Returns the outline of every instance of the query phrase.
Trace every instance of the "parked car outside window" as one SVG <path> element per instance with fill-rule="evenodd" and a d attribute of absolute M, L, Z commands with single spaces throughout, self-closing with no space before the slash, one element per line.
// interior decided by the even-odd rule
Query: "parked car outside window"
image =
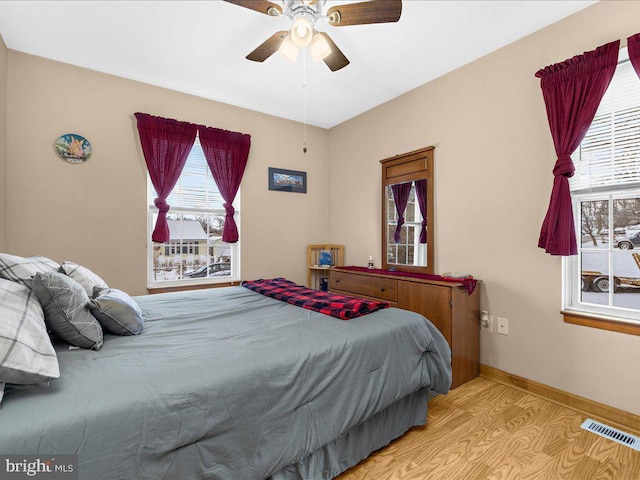
<path fill-rule="evenodd" d="M 635 248 L 640 246 L 640 232 L 638 232 L 633 235 L 626 237 L 621 237 L 614 240 L 614 246 L 622 250 L 627 250 Z"/>
<path fill-rule="evenodd" d="M 185 277 L 194 278 L 231 275 L 231 267 L 230 263 L 220 262 L 222 263 L 213 263 L 208 266 L 204 265 L 190 272 L 184 273 Z"/>

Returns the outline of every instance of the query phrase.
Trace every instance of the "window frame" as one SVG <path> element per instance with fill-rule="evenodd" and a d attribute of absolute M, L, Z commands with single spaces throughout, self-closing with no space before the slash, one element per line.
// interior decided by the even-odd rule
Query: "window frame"
<path fill-rule="evenodd" d="M 178 250 L 168 242 L 161 244 L 152 241 L 152 233 L 155 227 L 154 217 L 159 212 L 153 201 L 156 191 L 147 171 L 147 260 L 147 287 L 149 291 L 154 290 L 189 289 L 189 287 L 198 288 L 206 287 L 207 285 L 216 286 L 222 286 L 239 282 L 241 269 L 241 239 L 234 243 L 224 243 L 230 247 L 231 265 L 230 276 L 208 277 L 158 281 L 154 280 L 153 263 L 153 253 L 155 245 L 161 245 L 171 251 Z M 225 217 L 226 213 L 224 209 L 183 207 L 171 205 L 168 215 L 193 215 L 198 216 L 205 215 Z M 239 187 L 233 205 L 235 212 L 234 216 L 237 225 L 239 236 L 241 236 L 241 187 Z M 185 247 L 190 248 L 195 248 L 194 242 L 188 242 L 181 245 L 180 251 Z M 195 144 L 199 142 L 197 138 Z"/>
<path fill-rule="evenodd" d="M 607 252 L 608 256 L 610 277 L 614 276 L 613 265 L 613 258 L 615 250 L 613 246 L 614 234 L 614 201 L 621 198 L 640 197 L 640 184 L 616 184 L 602 187 L 592 188 L 572 189 L 571 193 L 576 235 L 578 243 L 578 255 L 562 258 L 562 313 L 566 323 L 586 326 L 635 335 L 640 335 L 640 307 L 636 310 L 620 307 L 583 303 L 581 299 L 581 270 L 582 248 L 581 211 L 580 204 L 585 201 L 608 200 L 608 243 L 607 249 L 598 249 L 597 251 Z M 629 62 L 627 48 L 621 48 L 617 69 L 621 64 Z M 609 291 L 609 303 L 611 303 L 614 288 Z M 640 88 L 640 77 L 638 85 Z"/>
<path fill-rule="evenodd" d="M 636 310 L 620 307 L 599 305 L 581 301 L 581 278 L 582 272 L 581 263 L 582 257 L 581 253 L 585 250 L 607 253 L 609 266 L 609 277 L 614 276 L 613 257 L 615 250 L 613 246 L 614 234 L 613 228 L 614 220 L 614 200 L 633 197 L 640 197 L 640 188 L 626 189 L 613 188 L 594 193 L 572 193 L 572 204 L 578 247 L 578 255 L 563 257 L 563 269 L 562 280 L 563 288 L 562 309 L 563 313 L 604 319 L 610 321 L 624 322 L 640 327 L 640 308 Z M 607 248 L 591 249 L 583 249 L 581 239 L 581 213 L 580 204 L 585 201 L 599 201 L 608 201 L 608 237 Z M 614 294 L 613 287 L 609 292 L 609 304 Z"/>

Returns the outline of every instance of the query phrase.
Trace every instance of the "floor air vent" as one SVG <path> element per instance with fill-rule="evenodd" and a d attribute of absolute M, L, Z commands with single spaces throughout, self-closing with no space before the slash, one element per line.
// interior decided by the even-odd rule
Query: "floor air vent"
<path fill-rule="evenodd" d="M 596 434 L 632 448 L 637 451 L 640 451 L 640 438 L 629 434 L 622 431 L 596 421 L 587 418 L 581 426 L 584 429 Z"/>

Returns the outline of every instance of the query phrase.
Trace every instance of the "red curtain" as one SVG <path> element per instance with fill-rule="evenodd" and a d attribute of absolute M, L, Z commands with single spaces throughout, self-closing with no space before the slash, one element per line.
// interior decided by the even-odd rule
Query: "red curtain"
<path fill-rule="evenodd" d="M 639 33 L 627 38 L 629 57 L 632 65 L 635 71 L 640 78 L 640 33 Z"/>
<path fill-rule="evenodd" d="M 558 158 L 553 169 L 554 179 L 550 202 L 541 230 L 538 246 L 550 254 L 566 256 L 577 254 L 577 247 L 569 184 L 569 178 L 574 174 L 574 166 L 570 156 L 579 146 L 591 124 L 601 100 L 613 76 L 617 65 L 619 41 L 615 41 L 561 63 L 549 66 L 538 71 L 535 76 L 541 79 L 541 85 L 551 133 Z"/>
<path fill-rule="evenodd" d="M 412 182 L 396 184 L 391 186 L 394 198 L 394 200 L 398 217 L 396 229 L 394 235 L 394 239 L 395 243 L 400 243 L 401 229 L 404 223 L 405 223 L 404 214 L 410 193 Z"/>
<path fill-rule="evenodd" d="M 153 242 L 165 243 L 171 238 L 167 222 L 166 215 L 170 208 L 166 201 L 178 180 L 196 137 L 199 126 L 188 123 L 141 113 L 135 113 L 140 140 L 148 171 L 157 196 L 154 202 L 159 211 L 152 237 Z"/>
<path fill-rule="evenodd" d="M 224 200 L 225 218 L 222 240 L 229 243 L 238 242 L 239 236 L 234 217 L 235 210 L 232 205 L 241 182 L 247 162 L 251 141 L 250 135 L 207 127 L 200 127 L 199 134 L 200 142 L 213 177 Z"/>
<path fill-rule="evenodd" d="M 427 243 L 427 237 L 426 226 L 427 222 L 426 215 L 426 205 L 427 183 L 426 178 L 421 180 L 417 180 L 414 182 L 415 186 L 415 190 L 417 202 L 423 219 L 422 222 L 420 235 L 419 242 L 424 244 Z"/>

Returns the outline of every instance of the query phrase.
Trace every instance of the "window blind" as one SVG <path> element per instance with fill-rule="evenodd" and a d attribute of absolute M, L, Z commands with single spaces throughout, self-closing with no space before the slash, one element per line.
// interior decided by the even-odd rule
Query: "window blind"
<path fill-rule="evenodd" d="M 599 107 L 593 122 L 580 147 L 572 156 L 576 171 L 570 182 L 571 192 L 584 193 L 605 190 L 640 187 L 640 81 L 628 59 L 624 59 L 618 66 L 610 85 Z M 626 49 L 621 51 L 621 55 L 626 54 Z"/>
<path fill-rule="evenodd" d="M 167 203 L 171 206 L 172 210 L 181 209 L 210 210 L 222 210 L 224 201 L 211 174 L 203 151 L 198 138 L 196 140 L 188 157 L 179 180 L 168 198 Z"/>

